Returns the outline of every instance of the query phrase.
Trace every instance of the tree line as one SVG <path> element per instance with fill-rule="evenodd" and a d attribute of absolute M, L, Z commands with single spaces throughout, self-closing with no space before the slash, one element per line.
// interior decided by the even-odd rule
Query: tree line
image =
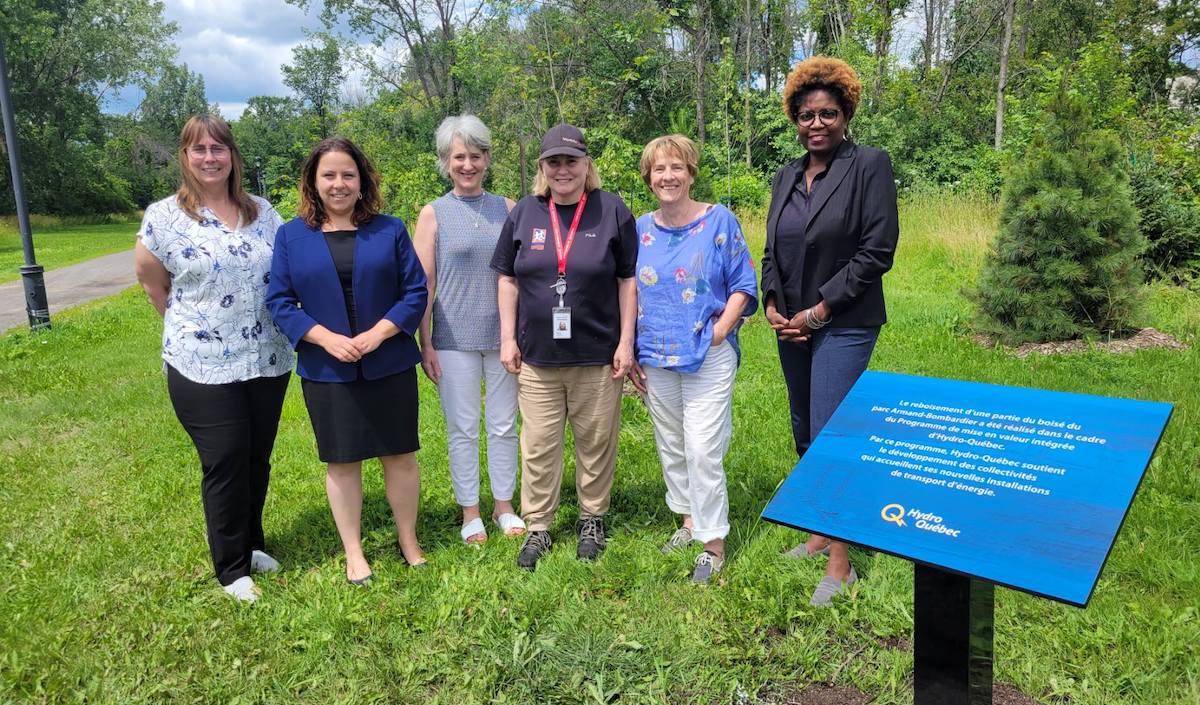
<path fill-rule="evenodd" d="M 1117 137 L 1154 273 L 1187 278 L 1200 261 L 1200 100 L 1195 66 L 1200 48 L 1200 7 L 1192 0 L 732 0 L 287 0 L 324 18 L 328 31 L 310 37 L 282 70 L 290 96 L 252 96 L 234 128 L 247 161 L 247 186 L 289 209 L 300 162 L 313 142 L 335 131 L 359 141 L 379 164 L 391 210 L 411 220 L 420 206 L 446 188 L 435 169 L 432 133 L 444 115 L 473 111 L 492 127 L 496 143 L 490 188 L 512 196 L 528 190 L 541 132 L 561 120 L 584 127 L 607 187 L 624 195 L 635 210 L 649 205 L 635 167 L 642 144 L 663 132 L 685 132 L 704 146 L 698 196 L 747 208 L 764 205 L 772 173 L 801 152 L 779 103 L 782 83 L 797 58 L 817 53 L 842 57 L 856 67 L 864 84 L 864 100 L 850 127 L 854 139 L 889 151 L 902 189 L 950 189 L 999 194 L 1004 176 L 1042 130 L 1046 107 L 1061 88 L 1074 96 L 1089 127 L 1110 129 Z M 177 177 L 173 161 L 179 127 L 189 114 L 210 110 L 202 77 L 175 63 L 174 28 L 153 0 L 0 0 L 0 27 L 8 52 L 32 209 L 48 213 L 108 212 L 138 208 L 173 191 Z M 104 113 L 104 100 L 127 84 L 143 87 L 144 101 L 127 116 Z M 363 91 L 346 90 L 350 74 L 365 77 Z M 12 207 L 6 178 L 0 209 Z"/>

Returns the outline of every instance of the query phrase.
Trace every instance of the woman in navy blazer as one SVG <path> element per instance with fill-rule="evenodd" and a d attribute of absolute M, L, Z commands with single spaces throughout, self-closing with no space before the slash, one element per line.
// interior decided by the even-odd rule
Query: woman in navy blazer
<path fill-rule="evenodd" d="M 362 460 L 377 456 L 383 465 L 387 497 L 393 511 L 400 547 L 406 561 L 413 566 L 425 563 L 415 530 L 420 481 L 416 462 L 418 398 L 415 367 L 422 359 L 414 338 L 427 304 L 426 278 L 402 221 L 382 213 L 378 173 L 357 146 L 343 138 L 328 138 L 317 145 L 306 160 L 301 176 L 299 216 L 280 227 L 276 237 L 267 301 L 275 321 L 298 351 L 298 372 L 322 461 L 328 464 L 326 486 L 332 512 L 346 555 L 348 581 L 364 586 L 373 576 L 361 546 Z"/>
<path fill-rule="evenodd" d="M 784 90 L 784 108 L 807 154 L 780 169 L 773 184 L 762 267 L 763 306 L 769 322 L 777 334 L 780 361 L 788 391 L 793 438 L 799 455 L 803 453 L 867 366 L 882 324 L 886 322 L 882 277 L 891 267 L 898 236 L 897 201 L 890 160 L 886 152 L 852 143 L 845 135 L 861 94 L 861 85 L 853 69 L 843 61 L 819 56 L 800 62 L 789 75 Z M 787 554 L 798 559 L 829 555 L 826 574 L 812 595 L 811 605 L 825 606 L 857 578 L 845 544 L 814 535 Z"/>

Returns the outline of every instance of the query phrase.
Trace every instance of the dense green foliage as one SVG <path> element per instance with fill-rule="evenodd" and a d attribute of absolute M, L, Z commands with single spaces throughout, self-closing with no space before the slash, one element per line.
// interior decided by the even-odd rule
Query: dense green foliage
<path fill-rule="evenodd" d="M 1117 138 L 1115 169 L 1130 178 L 1140 229 L 1149 244 L 1143 255 L 1146 275 L 1190 284 L 1200 278 L 1200 91 L 1195 88 L 1195 53 L 1200 41 L 1200 6 L 1189 0 L 921 0 L 738 0 L 489 0 L 465 4 L 435 0 L 287 0 L 326 19 L 329 30 L 294 48 L 291 63 L 280 67 L 293 96 L 252 96 L 234 128 L 246 161 L 246 186 L 293 214 L 300 163 L 315 141 L 336 131 L 362 143 L 381 169 L 388 210 L 409 221 L 447 186 L 436 171 L 432 132 L 446 115 L 473 111 L 494 129 L 493 164 L 488 189 L 516 198 L 529 189 L 541 133 L 558 121 L 583 126 L 606 187 L 619 193 L 638 214 L 654 206 L 636 171 L 641 145 L 664 132 L 684 132 L 702 144 L 701 173 L 695 196 L 740 207 L 762 208 L 773 172 L 802 153 L 780 105 L 781 87 L 795 57 L 819 53 L 841 56 L 857 68 L 864 86 L 862 103 L 850 126 L 854 139 L 889 151 L 901 192 L 946 191 L 999 195 L 1008 170 L 1025 169 L 1029 145 L 1045 130 L 1044 107 L 1067 75 L 1089 127 L 1109 129 Z M 7 45 L 31 206 L 36 213 L 105 213 L 143 206 L 172 192 L 177 181 L 175 136 L 188 115 L 209 109 L 203 78 L 174 63 L 173 28 L 153 0 L 0 0 L 0 33 Z M 104 115 L 101 108 L 114 89 L 139 84 L 146 97 L 129 116 Z M 366 78 L 362 90 L 350 96 L 344 78 L 352 73 Z M 8 188 L 0 188 L 0 212 L 12 212 Z"/>
<path fill-rule="evenodd" d="M 549 703 L 774 704 L 801 702 L 797 690 L 815 681 L 858 687 L 879 705 L 911 703 L 912 575 L 908 562 L 880 554 L 853 553 L 862 581 L 831 610 L 813 610 L 806 601 L 823 570 L 822 561 L 791 561 L 780 555 L 798 536 L 757 517 L 792 461 L 786 398 L 770 329 L 757 315 L 742 334 L 743 361 L 735 386 L 734 434 L 727 462 L 732 530 L 723 584 L 701 589 L 689 584 L 689 555 L 662 557 L 657 549 L 672 530 L 648 413 L 635 398 L 625 399 L 607 554 L 594 566 L 574 560 L 571 452 L 552 554 L 531 575 L 514 567 L 519 543 L 493 535 L 481 551 L 463 547 L 448 473 L 443 418 L 433 385 L 421 381 L 422 499 L 418 533 L 433 565 L 426 571 L 406 570 L 399 558 L 377 464 L 366 469 L 365 546 L 379 580 L 367 592 L 349 589 L 298 384 L 293 384 L 284 410 L 265 517 L 268 546 L 284 563 L 283 573 L 262 578 L 263 599 L 246 609 L 223 596 L 211 574 L 200 504 L 196 455 L 170 409 L 159 361 L 161 323 L 139 291 L 58 316 L 52 336 L 14 332 L 0 338 L 0 560 L 0 702 L 121 704 Z M 996 677 L 1049 705 L 1162 705 L 1200 702 L 1200 629 L 1195 598 L 1200 591 L 1200 490 L 1194 478 L 1200 452 L 1194 429 L 1200 409 L 1200 348 L 1017 358 L 975 345 L 963 334 L 972 306 L 957 291 L 971 286 L 996 222 L 996 206 L 987 200 L 941 197 L 904 204 L 896 266 L 887 276 L 889 315 L 873 359 L 875 369 L 1174 402 L 1175 412 L 1109 558 L 1089 608 L 1079 609 L 1004 589 L 996 589 Z M 1193 343 L 1200 328 L 1200 295 L 1158 284 L 1150 286 L 1145 322 Z M 747 233 L 762 233 L 762 218 L 743 217 Z"/>
<path fill-rule="evenodd" d="M 176 52 L 170 40 L 176 28 L 163 20 L 161 4 L 147 0 L 0 0 L 0 36 L 3 40 L 9 70 L 10 89 L 21 147 L 28 205 L 34 213 L 59 214 L 109 213 L 134 207 L 132 186 L 119 169 L 111 169 L 108 146 L 113 120 L 101 113 L 106 97 L 127 84 L 151 85 Z M 3 168 L 0 172 L 0 213 L 12 213 L 14 208 L 5 147 Z"/>
<path fill-rule="evenodd" d="M 1145 247 L 1128 187 L 1118 140 L 1112 132 L 1089 127 L 1084 102 L 1064 89 L 1048 105 L 1040 131 L 1008 174 L 1002 202 L 1000 229 L 985 263 L 975 296 L 980 306 L 981 328 L 1009 342 L 1057 340 L 1122 332 L 1132 326 L 1142 275 L 1137 258 Z"/>
<path fill-rule="evenodd" d="M 1152 269 L 1148 275 L 1187 280 L 1200 273 L 1200 199 L 1190 198 L 1189 189 L 1177 173 L 1150 155 L 1134 163 L 1131 172 L 1134 202 L 1140 214 L 1140 227 L 1148 248 L 1144 258 Z"/>

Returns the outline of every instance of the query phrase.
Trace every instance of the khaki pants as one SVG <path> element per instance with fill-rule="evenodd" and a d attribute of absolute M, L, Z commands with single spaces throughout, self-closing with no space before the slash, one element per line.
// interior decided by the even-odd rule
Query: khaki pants
<path fill-rule="evenodd" d="M 524 362 L 519 375 L 518 401 L 523 420 L 520 441 L 522 461 L 521 506 L 526 524 L 531 531 L 545 531 L 549 529 L 559 502 L 562 478 L 566 420 L 570 421 L 575 442 L 577 495 L 582 516 L 602 516 L 607 511 L 613 482 L 620 421 L 622 379 L 613 379 L 610 365 L 572 367 L 536 367 Z"/>

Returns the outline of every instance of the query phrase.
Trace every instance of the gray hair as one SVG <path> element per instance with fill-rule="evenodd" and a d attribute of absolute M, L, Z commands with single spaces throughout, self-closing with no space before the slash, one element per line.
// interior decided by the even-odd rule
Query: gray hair
<path fill-rule="evenodd" d="M 448 163 L 451 153 L 453 139 L 458 136 L 468 148 L 475 148 L 485 152 L 490 152 L 491 142 L 491 133 L 487 126 L 476 116 L 469 114 L 446 117 L 438 127 L 435 134 L 436 151 L 438 158 L 438 168 L 443 177 L 448 177 Z"/>

